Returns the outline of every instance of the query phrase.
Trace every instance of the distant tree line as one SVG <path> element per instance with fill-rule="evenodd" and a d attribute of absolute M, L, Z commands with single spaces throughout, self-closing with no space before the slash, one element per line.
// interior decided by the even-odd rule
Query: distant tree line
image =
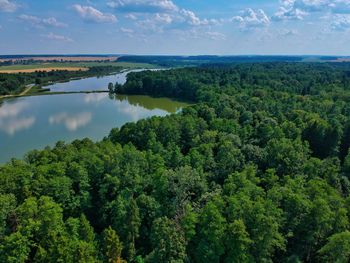
<path fill-rule="evenodd" d="M 193 66 L 197 66 L 210 63 L 210 64 L 217 63 L 225 64 L 236 63 L 247 63 L 276 62 L 299 62 L 303 61 L 304 57 L 302 56 L 226 56 L 204 55 L 200 56 L 122 56 L 117 59 L 121 62 L 144 63 L 154 64 L 165 67 L 174 67 Z M 320 60 L 332 59 L 329 57 L 320 57 Z M 338 57 L 331 58 L 336 60 Z"/>

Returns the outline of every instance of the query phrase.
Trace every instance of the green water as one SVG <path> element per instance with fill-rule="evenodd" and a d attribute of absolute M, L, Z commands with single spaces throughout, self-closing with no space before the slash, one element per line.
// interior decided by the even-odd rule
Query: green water
<path fill-rule="evenodd" d="M 168 114 L 177 112 L 188 104 L 164 98 L 153 98 L 146 96 L 110 96 L 106 93 L 91 93 L 89 94 L 69 94 L 26 97 L 10 99 L 3 101 L 0 106 L 0 164 L 8 161 L 13 157 L 18 158 L 22 158 L 26 152 L 35 149 L 41 149 L 48 145 L 52 146 L 59 140 L 70 142 L 75 139 L 82 139 L 87 137 L 93 140 L 100 140 L 107 135 L 112 128 L 119 127 L 128 122 L 132 122 L 153 116 L 164 116 Z"/>

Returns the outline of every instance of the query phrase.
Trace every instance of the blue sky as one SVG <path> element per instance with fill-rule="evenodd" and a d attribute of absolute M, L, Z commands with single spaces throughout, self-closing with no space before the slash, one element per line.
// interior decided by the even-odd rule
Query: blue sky
<path fill-rule="evenodd" d="M 148 54 L 195 55 L 202 54 L 235 55 L 253 54 L 268 55 L 272 54 L 299 55 L 305 54 L 320 55 L 350 55 L 350 0 L 179 0 L 28 0 L 0 0 L 0 54 Z"/>

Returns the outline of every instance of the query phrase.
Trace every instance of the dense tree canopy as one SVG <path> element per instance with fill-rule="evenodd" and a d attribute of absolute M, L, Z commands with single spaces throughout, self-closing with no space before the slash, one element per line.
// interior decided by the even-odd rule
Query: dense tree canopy
<path fill-rule="evenodd" d="M 105 139 L 96 143 L 86 139 L 67 144 L 59 141 L 55 147 L 28 153 L 24 160 L 14 160 L 0 167 L 0 262 L 168 262 L 348 262 L 350 255 L 350 153 L 350 70 L 350 64 L 314 64 L 268 63 L 216 66 L 129 74 L 127 84 L 118 87 L 117 92 L 149 94 L 190 100 L 196 103 L 179 113 L 165 117 L 156 117 L 125 125 L 119 129 L 113 129 Z"/>

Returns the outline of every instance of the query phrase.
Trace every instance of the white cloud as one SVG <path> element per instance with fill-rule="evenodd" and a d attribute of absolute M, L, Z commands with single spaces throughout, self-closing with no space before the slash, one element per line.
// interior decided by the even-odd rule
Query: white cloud
<path fill-rule="evenodd" d="M 50 40 L 52 40 L 64 42 L 74 42 L 71 38 L 61 35 L 57 35 L 51 32 L 50 33 L 46 35 L 42 35 L 46 38 Z"/>
<path fill-rule="evenodd" d="M 48 18 L 42 20 L 43 22 L 43 24 L 55 27 L 66 27 L 67 25 L 67 24 L 57 21 L 56 18 L 52 17 Z"/>
<path fill-rule="evenodd" d="M 206 32 L 205 35 L 209 38 L 213 40 L 224 40 L 226 39 L 226 35 L 223 34 L 219 32 L 215 32 L 209 31 L 210 32 Z"/>
<path fill-rule="evenodd" d="M 126 14 L 125 17 L 125 18 L 133 20 L 137 20 L 137 16 L 135 14 L 129 13 L 130 14 Z"/>
<path fill-rule="evenodd" d="M 216 41 L 225 40 L 226 40 L 226 35 L 220 32 L 208 30 L 208 28 L 204 27 L 195 27 L 188 30 L 180 30 L 176 32 L 178 34 L 178 38 L 182 40 L 183 41 L 187 41 L 190 39 L 197 39 L 195 40 L 202 39 L 207 39 Z"/>
<path fill-rule="evenodd" d="M 121 32 L 130 34 L 134 33 L 134 30 L 127 28 L 122 27 L 121 29 L 120 27 L 120 30 Z"/>
<path fill-rule="evenodd" d="M 15 10 L 19 7 L 16 4 L 8 0 L 0 0 L 0 13 L 1 11 L 4 12 L 12 12 L 17 11 Z"/>
<path fill-rule="evenodd" d="M 336 15 L 333 19 L 332 23 L 331 24 L 331 29 L 337 31 L 348 31 L 346 30 L 350 29 L 350 15 Z"/>
<path fill-rule="evenodd" d="M 120 30 L 120 32 L 131 38 L 135 37 L 134 36 L 134 32 L 135 32 L 133 29 L 121 27 Z"/>
<path fill-rule="evenodd" d="M 111 1 L 107 3 L 108 6 L 124 12 L 146 13 L 170 12 L 174 12 L 178 10 L 178 7 L 170 0 L 118 0 L 116 1 Z"/>
<path fill-rule="evenodd" d="M 45 18 L 39 18 L 39 17 L 22 14 L 18 18 L 23 21 L 31 23 L 32 25 L 42 27 L 42 26 L 61 27 L 67 27 L 67 24 L 57 21 L 57 19 L 53 17 Z"/>
<path fill-rule="evenodd" d="M 181 13 L 188 23 L 192 25 L 200 25 L 202 22 L 192 11 L 183 9 L 182 11 L 181 9 Z"/>
<path fill-rule="evenodd" d="M 108 2 L 108 6 L 122 12 L 129 12 L 125 17 L 132 20 L 136 20 L 141 19 L 138 21 L 138 25 L 144 28 L 148 27 L 152 31 L 161 32 L 164 25 L 175 24 L 186 24 L 192 26 L 212 25 L 220 23 L 214 19 L 209 20 L 207 19 L 200 19 L 193 11 L 179 8 L 173 1 L 169 0 L 116 0 Z"/>
<path fill-rule="evenodd" d="M 299 35 L 299 31 L 294 29 L 283 29 L 279 31 L 279 33 L 280 35 L 285 37 Z"/>
<path fill-rule="evenodd" d="M 82 6 L 77 4 L 73 6 L 73 8 L 84 20 L 99 23 L 113 23 L 117 21 L 117 18 L 113 14 L 103 13 L 100 11 L 90 6 Z"/>
<path fill-rule="evenodd" d="M 270 19 L 262 9 L 258 9 L 257 12 L 250 8 L 247 9 L 241 12 L 241 16 L 236 16 L 231 19 L 232 22 L 236 22 L 239 23 L 240 27 L 245 29 L 263 27 L 268 26 L 270 23 Z"/>
<path fill-rule="evenodd" d="M 165 31 L 163 30 L 167 27 L 172 30 L 179 29 L 188 30 L 188 27 L 200 27 L 214 25 L 218 24 L 218 21 L 214 20 L 202 19 L 198 18 L 195 13 L 189 10 L 182 9 L 174 13 L 162 13 L 148 14 L 143 17 L 147 17 L 146 18 L 137 22 L 137 24 L 140 29 L 152 32 L 161 33 Z"/>
<path fill-rule="evenodd" d="M 212 20 L 205 19 L 201 20 L 201 19 L 197 17 L 195 13 L 189 10 L 183 9 L 179 13 L 185 21 L 189 24 L 193 26 L 207 25 L 214 24 L 219 24 L 217 23 L 219 22 L 214 19 L 210 19 Z"/>
<path fill-rule="evenodd" d="M 350 1 L 348 0 L 284 0 L 280 2 L 286 7 L 289 8 L 302 10 L 308 12 L 325 12 L 342 13 L 346 13 L 350 12 Z"/>
<path fill-rule="evenodd" d="M 161 14 L 157 13 L 155 16 L 154 20 L 163 24 L 168 24 L 172 23 L 173 19 L 169 14 Z"/>
<path fill-rule="evenodd" d="M 53 125 L 54 124 L 64 124 L 66 128 L 70 131 L 76 131 L 77 129 L 86 125 L 90 122 L 92 118 L 92 114 L 90 112 L 86 112 L 75 114 L 69 115 L 68 113 L 64 112 L 49 117 L 49 123 Z"/>
<path fill-rule="evenodd" d="M 280 7 L 280 8 L 275 14 L 272 18 L 272 19 L 277 20 L 303 20 L 306 15 L 308 15 L 308 13 L 298 8 L 293 8 Z"/>

